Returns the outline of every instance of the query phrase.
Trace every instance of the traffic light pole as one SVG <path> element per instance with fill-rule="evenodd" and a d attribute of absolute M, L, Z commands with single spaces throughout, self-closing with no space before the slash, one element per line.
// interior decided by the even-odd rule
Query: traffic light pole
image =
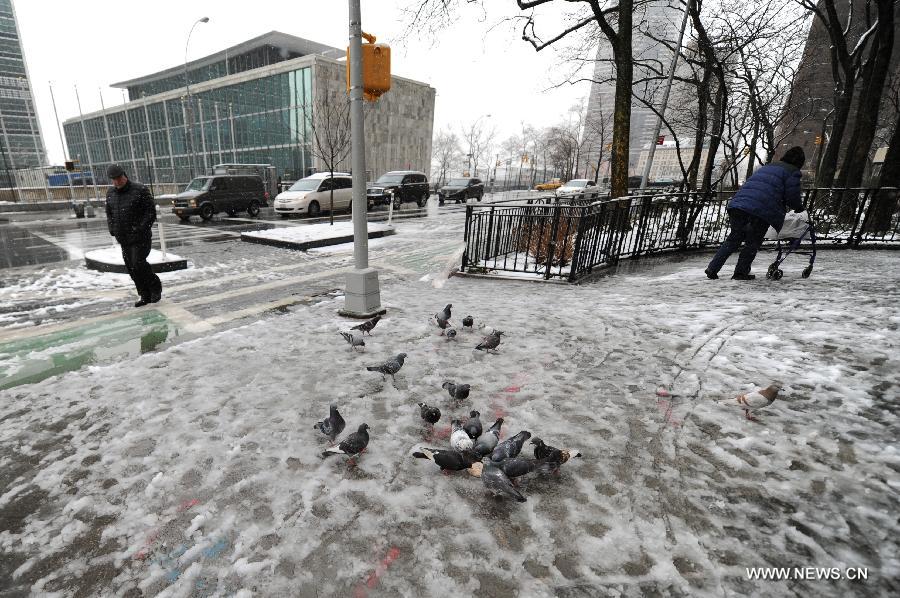
<path fill-rule="evenodd" d="M 363 96 L 362 50 L 362 33 L 360 0 L 349 0 L 349 43 L 351 135 L 352 189 L 352 217 L 354 236 L 354 270 L 347 274 L 344 307 L 339 313 L 351 317 L 367 318 L 386 311 L 381 307 L 378 271 L 368 265 L 368 241 Z"/>
<path fill-rule="evenodd" d="M 659 137 L 662 125 L 662 121 L 667 105 L 670 92 L 673 82 L 682 43 L 690 11 L 693 5 L 693 0 L 689 0 L 685 9 L 678 40 L 668 76 L 668 81 L 664 91 L 662 102 L 657 120 L 648 155 L 641 181 L 640 190 L 642 192 L 646 189 L 654 157 L 656 147 Z M 701 151 L 702 148 L 695 148 L 695 151 Z"/>

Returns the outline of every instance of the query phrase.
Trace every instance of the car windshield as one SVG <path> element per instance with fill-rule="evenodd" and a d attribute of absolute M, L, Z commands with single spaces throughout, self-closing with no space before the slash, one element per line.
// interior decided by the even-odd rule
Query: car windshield
<path fill-rule="evenodd" d="M 577 179 L 566 182 L 564 186 L 569 187 L 585 187 L 588 181 L 584 179 Z"/>
<path fill-rule="evenodd" d="M 195 178 L 188 184 L 184 191 L 200 191 L 206 189 L 212 179 L 208 178 Z"/>
<path fill-rule="evenodd" d="M 384 174 L 375 182 L 378 184 L 392 184 L 401 183 L 403 179 L 404 175 L 402 174 Z"/>
<path fill-rule="evenodd" d="M 296 181 L 289 189 L 289 191 L 310 191 L 317 190 L 322 179 L 315 179 L 307 178 Z"/>
<path fill-rule="evenodd" d="M 463 178 L 460 178 L 456 179 L 451 179 L 448 184 L 448 186 L 467 186 L 469 183 L 469 179 Z"/>

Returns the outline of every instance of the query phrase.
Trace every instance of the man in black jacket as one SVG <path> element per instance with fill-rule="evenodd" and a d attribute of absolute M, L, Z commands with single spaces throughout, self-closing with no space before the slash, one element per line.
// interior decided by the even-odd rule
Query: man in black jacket
<path fill-rule="evenodd" d="M 153 196 L 146 186 L 129 180 L 124 170 L 117 164 L 108 166 L 107 175 L 113 185 L 106 194 L 106 211 L 109 231 L 116 239 L 121 246 L 124 263 L 141 299 L 133 305 L 139 307 L 160 301 L 162 289 L 161 282 L 147 261 L 152 241 L 152 226 L 156 219 L 156 211 Z"/>

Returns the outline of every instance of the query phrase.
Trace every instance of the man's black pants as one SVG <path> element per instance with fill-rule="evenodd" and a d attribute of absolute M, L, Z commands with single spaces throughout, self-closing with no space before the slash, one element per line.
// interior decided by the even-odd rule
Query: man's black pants
<path fill-rule="evenodd" d="M 155 274 L 147 260 L 151 247 L 151 241 L 148 241 L 121 245 L 124 263 L 140 297 L 149 301 L 153 295 L 161 295 L 162 287 L 159 277 Z"/>

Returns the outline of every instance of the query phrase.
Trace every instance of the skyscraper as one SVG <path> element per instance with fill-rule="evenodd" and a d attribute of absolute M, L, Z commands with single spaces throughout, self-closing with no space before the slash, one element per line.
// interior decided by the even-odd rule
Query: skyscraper
<path fill-rule="evenodd" d="M 40 166 L 46 163 L 46 150 L 42 139 L 27 69 L 21 43 L 12 0 L 0 0 L 0 186 L 10 187 L 11 170 Z"/>
<path fill-rule="evenodd" d="M 666 40 L 673 44 L 677 39 L 681 17 L 681 10 L 677 4 L 670 4 L 669 0 L 654 0 L 635 8 L 633 19 L 635 26 L 633 33 L 633 57 L 636 64 L 633 70 L 633 94 L 643 97 L 650 97 L 658 82 L 645 83 L 641 80 L 650 76 L 650 70 L 667 73 L 673 53 L 659 39 Z M 598 154 L 602 147 L 612 142 L 612 119 L 615 97 L 615 65 L 611 46 L 605 37 L 601 37 L 595 64 L 583 134 L 585 142 L 585 151 L 579 173 L 594 178 Z M 633 174 L 642 147 L 652 142 L 656 119 L 655 113 L 639 100 L 633 98 L 631 113 L 629 171 Z M 609 151 L 603 148 L 604 160 L 609 160 Z"/>

